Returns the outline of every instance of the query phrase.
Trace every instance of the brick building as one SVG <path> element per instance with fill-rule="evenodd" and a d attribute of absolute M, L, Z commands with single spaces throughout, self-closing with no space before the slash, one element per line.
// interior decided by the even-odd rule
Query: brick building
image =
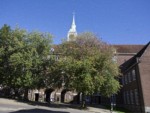
<path fill-rule="evenodd" d="M 140 112 L 141 113 L 150 112 L 150 42 L 146 45 L 113 45 L 113 46 L 116 50 L 114 60 L 116 60 L 120 68 L 122 75 L 119 80 L 122 86 L 122 87 L 116 96 L 115 95 L 111 96 L 114 98 L 114 102 L 117 106 L 124 107 L 136 113 Z M 69 102 L 73 101 L 80 102 L 82 93 L 80 93 L 74 92 L 64 88 L 56 89 L 58 88 L 51 88 L 49 89 L 44 89 L 31 91 L 29 94 L 29 98 L 33 100 L 39 101 L 41 100 L 49 102 L 50 101 Z M 87 96 L 86 101 L 87 99 L 89 103 L 100 104 L 110 104 L 112 98 L 109 99 L 104 97 L 101 97 L 100 92 L 89 96 Z M 72 24 L 67 36 L 67 41 L 74 40 L 74 39 L 77 35 L 75 20 L 74 14 Z"/>
<path fill-rule="evenodd" d="M 116 58 L 117 56 L 117 61 L 120 66 L 122 77 L 120 78 L 120 82 L 122 85 L 122 87 L 120 91 L 117 96 L 116 102 L 118 106 L 124 107 L 134 112 L 139 113 L 137 112 L 143 113 L 147 112 L 146 113 L 150 112 L 150 41 L 148 44 L 144 46 L 142 45 L 120 45 L 113 46 L 117 49 Z"/>

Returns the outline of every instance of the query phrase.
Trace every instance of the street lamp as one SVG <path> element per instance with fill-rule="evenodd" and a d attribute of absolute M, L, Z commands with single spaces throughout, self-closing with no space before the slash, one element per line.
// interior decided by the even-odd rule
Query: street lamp
<path fill-rule="evenodd" d="M 110 99 L 111 103 L 111 113 L 113 112 L 113 94 Z"/>
<path fill-rule="evenodd" d="M 111 113 L 112 113 L 114 108 L 116 105 L 115 98 L 115 94 L 112 94 L 111 99 Z"/>

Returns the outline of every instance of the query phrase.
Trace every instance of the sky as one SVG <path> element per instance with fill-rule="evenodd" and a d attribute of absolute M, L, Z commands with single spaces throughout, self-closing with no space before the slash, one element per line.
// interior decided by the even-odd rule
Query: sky
<path fill-rule="evenodd" d="M 33 31 L 47 32 L 51 33 L 54 37 L 54 44 L 58 44 L 61 43 L 62 38 L 66 38 L 69 30 L 71 26 L 72 20 L 73 12 L 75 12 L 75 18 L 77 30 L 78 34 L 85 32 L 92 32 L 104 41 L 110 44 L 147 44 L 150 40 L 150 0 L 0 0 L 0 29 L 5 23 L 13 28 L 17 27 L 18 25 L 21 29 L 25 29 L 30 32 Z"/>

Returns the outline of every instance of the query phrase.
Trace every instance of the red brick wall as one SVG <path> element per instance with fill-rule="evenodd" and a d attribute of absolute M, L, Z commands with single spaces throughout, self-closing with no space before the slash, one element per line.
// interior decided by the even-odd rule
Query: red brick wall
<path fill-rule="evenodd" d="M 139 70 L 141 81 L 141 85 L 143 93 L 143 95 L 144 103 L 145 107 L 150 107 L 150 45 L 149 45 L 142 56 L 141 55 L 139 66 Z"/>

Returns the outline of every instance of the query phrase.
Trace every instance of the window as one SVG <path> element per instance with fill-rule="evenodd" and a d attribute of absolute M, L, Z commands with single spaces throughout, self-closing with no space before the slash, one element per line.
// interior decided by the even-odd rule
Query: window
<path fill-rule="evenodd" d="M 129 71 L 127 75 L 128 77 L 128 82 L 131 82 L 131 75 Z"/>
<path fill-rule="evenodd" d="M 130 104 L 130 100 L 129 95 L 130 97 L 129 92 L 130 91 L 125 92 L 127 93 L 126 97 L 127 95 L 127 104 Z"/>
<path fill-rule="evenodd" d="M 126 104 L 126 92 L 123 93 L 124 104 Z"/>
<path fill-rule="evenodd" d="M 133 96 L 133 92 L 134 91 L 130 90 L 130 94 L 131 104 L 134 104 Z"/>
<path fill-rule="evenodd" d="M 132 71 L 132 77 L 133 81 L 136 80 L 136 73 L 134 68 Z"/>
<path fill-rule="evenodd" d="M 128 84 L 127 75 L 124 76 L 125 80 L 125 84 Z"/>
<path fill-rule="evenodd" d="M 135 94 L 135 101 L 136 105 L 139 105 L 139 97 L 138 90 L 136 89 L 134 90 Z"/>
<path fill-rule="evenodd" d="M 122 85 L 124 85 L 124 76 L 122 76 Z"/>

